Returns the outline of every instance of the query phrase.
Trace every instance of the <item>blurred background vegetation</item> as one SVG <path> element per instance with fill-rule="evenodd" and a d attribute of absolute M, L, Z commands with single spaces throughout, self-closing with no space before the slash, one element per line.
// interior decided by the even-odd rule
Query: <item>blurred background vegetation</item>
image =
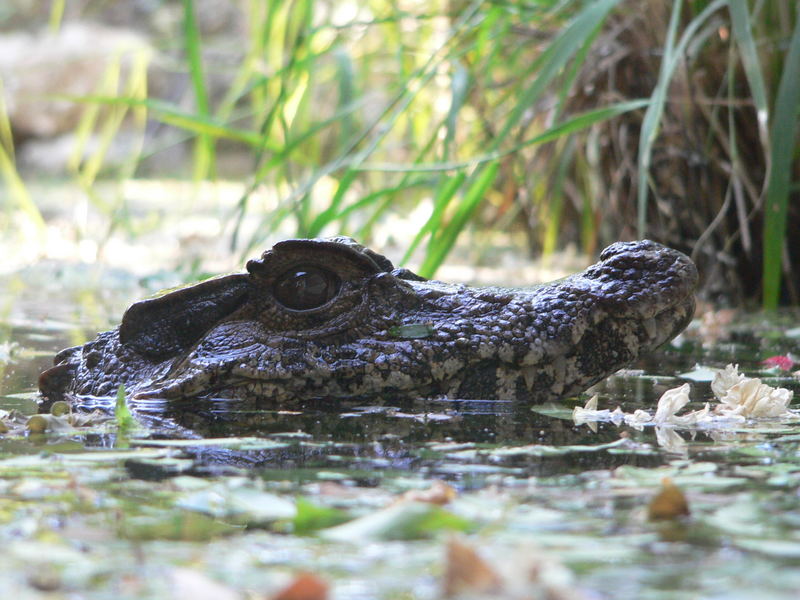
<path fill-rule="evenodd" d="M 432 276 L 464 232 L 500 232 L 523 240 L 529 256 L 545 256 L 570 245 L 591 256 L 612 240 L 651 237 L 691 254 L 702 270 L 702 295 L 723 305 L 800 303 L 800 222 L 797 121 L 800 98 L 800 21 L 795 0 L 636 1 L 506 0 L 487 1 L 337 0 L 9 0 L 0 6 L 0 177 L 4 185 L 0 215 L 5 254 L 24 253 L 26 259 L 59 253 L 54 236 L 80 244 L 93 239 L 89 254 L 95 260 L 115 233 L 150 246 L 165 238 L 148 236 L 169 218 L 180 226 L 210 204 L 219 223 L 209 229 L 238 255 L 251 255 L 276 233 L 306 236 L 348 234 L 370 244 L 382 227 L 410 257 L 416 250 L 421 274 Z M 145 183 L 166 180 L 190 183 L 171 189 Z M 233 202 L 214 204 L 222 188 L 234 194 Z M 411 229 L 393 228 L 398 217 L 411 224 Z M 54 214 L 69 215 L 56 231 Z M 61 195 L 69 185 L 78 195 Z"/>

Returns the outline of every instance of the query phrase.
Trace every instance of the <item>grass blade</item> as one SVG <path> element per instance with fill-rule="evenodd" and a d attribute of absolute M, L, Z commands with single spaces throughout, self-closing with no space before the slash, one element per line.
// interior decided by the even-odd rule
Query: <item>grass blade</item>
<path fill-rule="evenodd" d="M 429 244 L 427 254 L 419 270 L 419 274 L 424 277 L 432 277 L 453 246 L 458 235 L 469 220 L 495 179 L 499 170 L 499 162 L 495 161 L 486 166 L 475 176 L 474 180 L 466 192 L 455 213 L 448 223 L 440 229 L 438 233 Z"/>
<path fill-rule="evenodd" d="M 608 13 L 621 0 L 599 0 L 589 3 L 572 21 L 539 58 L 534 64 L 541 70 L 530 86 L 521 95 L 490 148 L 497 149 L 530 108 L 547 88 L 548 84 L 560 74 L 567 63 L 603 23 Z"/>
<path fill-rule="evenodd" d="M 11 133 L 11 127 L 5 102 L 5 97 L 1 78 L 0 80 L 0 177 L 5 181 L 9 191 L 9 195 L 11 199 L 34 226 L 40 238 L 44 239 L 45 229 L 45 223 L 39 210 L 18 172 L 15 165 L 13 139 Z"/>
<path fill-rule="evenodd" d="M 56 34 L 60 29 L 62 24 L 65 8 L 66 0 L 53 0 L 48 20 L 48 28 L 51 33 Z"/>
<path fill-rule="evenodd" d="M 432 214 L 417 234 L 401 260 L 400 265 L 405 264 L 426 235 L 433 235 L 436 230 L 440 228 L 445 209 L 463 183 L 466 178 L 466 173 L 462 170 L 453 177 L 446 178 L 440 186 L 436 197 L 433 204 Z"/>
<path fill-rule="evenodd" d="M 768 100 L 763 76 L 752 32 L 752 25 L 746 0 L 729 0 L 729 9 L 731 16 L 733 34 L 738 47 L 745 75 L 748 81 L 756 111 L 760 134 L 766 150 L 768 143 L 767 131 L 768 119 Z"/>
<path fill-rule="evenodd" d="M 569 136 L 566 141 L 565 147 L 559 154 L 556 174 L 550 194 L 551 196 L 546 217 L 544 218 L 545 228 L 542 244 L 542 256 L 551 256 L 557 248 L 558 234 L 561 229 L 561 222 L 564 200 L 564 186 L 569 166 L 573 163 L 575 152 L 575 136 Z"/>
<path fill-rule="evenodd" d="M 496 151 L 484 154 L 462 161 L 427 163 L 421 163 L 410 165 L 401 165 L 382 163 L 364 163 L 356 168 L 362 170 L 394 172 L 424 172 L 453 171 L 491 162 L 514 153 L 526 147 L 554 141 L 630 111 L 647 107 L 650 102 L 647 98 L 638 100 L 627 101 L 581 113 L 558 124 L 535 136 L 501 151 Z"/>
<path fill-rule="evenodd" d="M 771 132 L 770 153 L 771 165 L 767 181 L 764 224 L 763 287 L 763 307 L 769 309 L 777 307 L 780 295 L 782 260 L 788 205 L 790 198 L 792 169 L 791 165 L 794 155 L 798 108 L 800 104 L 800 19 L 797 19 L 783 66 L 782 74 L 775 102 Z"/>
<path fill-rule="evenodd" d="M 651 96 L 649 105 L 643 120 L 640 133 L 639 145 L 637 193 L 638 215 L 637 231 L 640 238 L 644 238 L 646 234 L 649 169 L 653 145 L 657 137 L 660 123 L 673 73 L 681 60 L 687 45 L 697 31 L 712 14 L 726 5 L 728 0 L 716 0 L 705 7 L 686 27 L 677 45 L 675 45 L 683 0 L 678 0 L 674 3 L 666 38 L 666 43 L 658 80 Z"/>
<path fill-rule="evenodd" d="M 152 116 L 163 123 L 179 128 L 198 135 L 204 135 L 214 138 L 221 138 L 239 142 L 258 149 L 266 144 L 266 149 L 279 153 L 284 146 L 280 144 L 263 139 L 258 132 L 235 128 L 219 122 L 210 116 L 203 116 L 185 111 L 170 103 L 155 99 L 144 99 L 133 97 L 122 97 L 103 95 L 71 96 L 66 95 L 54 95 L 50 97 L 88 104 L 92 103 L 113 106 L 127 106 L 149 110 Z"/>
<path fill-rule="evenodd" d="M 641 127 L 639 140 L 638 173 L 637 191 L 638 219 L 637 229 L 639 238 L 644 238 L 646 229 L 648 185 L 649 170 L 651 161 L 652 147 L 656 138 L 672 74 L 671 68 L 674 64 L 673 57 L 674 53 L 673 49 L 679 24 L 683 0 L 675 0 L 665 39 L 666 41 L 658 80 L 651 96 L 651 103 L 646 112 Z"/>
<path fill-rule="evenodd" d="M 451 102 L 445 120 L 445 137 L 443 143 L 443 159 L 447 160 L 454 142 L 456 132 L 457 116 L 464 105 L 470 88 L 469 73 L 462 65 L 457 64 L 451 82 Z"/>
<path fill-rule="evenodd" d="M 201 43 L 195 13 L 194 0 L 183 0 L 184 11 L 183 30 L 185 47 L 197 113 L 199 117 L 210 118 L 209 103 L 202 62 Z M 213 172 L 215 160 L 214 137 L 201 132 L 196 142 L 195 149 L 194 176 L 196 180 L 204 179 Z"/>

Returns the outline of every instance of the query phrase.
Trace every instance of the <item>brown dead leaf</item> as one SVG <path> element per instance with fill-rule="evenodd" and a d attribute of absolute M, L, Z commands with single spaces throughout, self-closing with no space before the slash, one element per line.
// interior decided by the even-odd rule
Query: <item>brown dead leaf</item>
<path fill-rule="evenodd" d="M 309 573 L 299 573 L 292 582 L 276 594 L 270 597 L 270 600 L 326 600 L 328 596 L 329 587 L 327 583 L 316 575 Z"/>
<path fill-rule="evenodd" d="M 674 484 L 670 478 L 662 478 L 662 488 L 651 501 L 648 507 L 648 519 L 652 521 L 673 519 L 680 516 L 686 516 L 690 514 L 688 503 L 686 497 L 679 487 Z"/>
<path fill-rule="evenodd" d="M 439 480 L 435 480 L 427 490 L 410 490 L 404 493 L 400 499 L 401 501 L 424 502 L 439 505 L 444 505 L 454 500 L 457 496 L 457 490 L 451 486 Z"/>
<path fill-rule="evenodd" d="M 482 559 L 475 549 L 456 538 L 452 538 L 447 542 L 446 553 L 446 561 L 443 585 L 443 593 L 445 597 L 452 597 L 466 591 L 481 593 L 501 589 L 501 578 L 484 559 Z"/>

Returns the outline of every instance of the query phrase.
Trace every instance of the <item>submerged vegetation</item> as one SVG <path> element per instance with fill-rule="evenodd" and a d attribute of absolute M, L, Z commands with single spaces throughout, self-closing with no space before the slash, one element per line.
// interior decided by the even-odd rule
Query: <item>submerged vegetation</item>
<path fill-rule="evenodd" d="M 110 62 L 90 95 L 53 92 L 59 101 L 84 105 L 67 168 L 110 226 L 134 234 L 140 229 L 122 193 L 99 192 L 98 180 L 163 175 L 160 157 L 179 144 L 191 144 L 191 167 L 178 170 L 199 182 L 234 176 L 247 180 L 234 212 L 225 216 L 231 246 L 247 253 L 288 220 L 298 237 L 347 232 L 366 242 L 390 214 L 407 214 L 421 206 L 416 237 L 402 242 L 409 252 L 425 246 L 421 274 L 433 275 L 466 227 L 523 231 L 537 254 L 575 241 L 589 254 L 613 239 L 650 236 L 691 253 L 706 274 L 705 295 L 734 304 L 762 293 L 764 306 L 798 299 L 796 264 L 800 256 L 797 238 L 785 234 L 798 226 L 797 202 L 796 110 L 800 96 L 800 19 L 794 2 L 783 1 L 643 2 L 632 12 L 619 0 L 548 2 L 368 3 L 252 0 L 222 9 L 234 15 L 223 36 L 217 35 L 194 0 L 172 8 L 171 40 L 149 23 L 141 27 L 154 38 L 154 49 L 133 51 Z M 20 173 L 14 166 L 14 123 L 0 104 L 0 171 L 6 184 L 5 223 L 16 210 L 41 228 L 40 212 L 25 185 L 36 173 Z M 66 2 L 54 2 L 48 19 L 54 32 L 74 18 L 103 16 L 87 6 L 72 15 Z M 123 129 L 139 132 L 126 160 L 111 161 L 110 148 Z M 151 81 L 167 59 L 186 77 L 156 91 Z M 226 172 L 225 155 L 246 156 L 243 167 Z M 266 188 L 277 201 L 266 204 L 253 194 Z M 255 219 L 253 227 L 241 228 L 246 217 Z"/>

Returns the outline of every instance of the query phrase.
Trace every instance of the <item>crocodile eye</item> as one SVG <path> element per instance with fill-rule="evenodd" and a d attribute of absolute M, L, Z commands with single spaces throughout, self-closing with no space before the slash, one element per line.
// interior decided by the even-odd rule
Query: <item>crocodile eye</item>
<path fill-rule="evenodd" d="M 335 274 L 327 270 L 312 266 L 300 266 L 291 269 L 279 277 L 274 285 L 273 293 L 278 302 L 287 308 L 294 310 L 308 310 L 320 307 L 336 296 L 340 287 L 340 280 Z"/>

